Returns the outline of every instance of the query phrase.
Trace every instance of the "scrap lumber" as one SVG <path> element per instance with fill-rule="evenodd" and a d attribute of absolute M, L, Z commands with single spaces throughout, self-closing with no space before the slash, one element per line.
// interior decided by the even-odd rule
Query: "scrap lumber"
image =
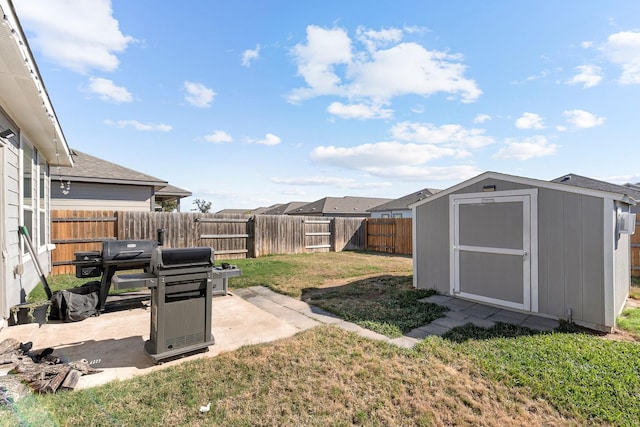
<path fill-rule="evenodd" d="M 57 357 L 53 355 L 53 349 L 49 348 L 43 350 L 38 354 L 31 351 L 31 343 L 22 344 L 16 340 L 9 338 L 0 343 L 0 364 L 13 364 L 13 368 L 8 373 L 16 376 L 21 381 L 27 384 L 38 393 L 54 393 L 61 389 L 70 390 L 75 388 L 81 376 L 101 372 L 101 371 L 90 366 L 89 362 L 84 359 L 64 363 Z"/>

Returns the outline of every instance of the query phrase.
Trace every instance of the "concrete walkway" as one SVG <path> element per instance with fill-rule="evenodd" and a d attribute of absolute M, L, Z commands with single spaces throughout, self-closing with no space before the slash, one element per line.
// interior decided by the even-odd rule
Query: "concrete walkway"
<path fill-rule="evenodd" d="M 442 318 L 437 319 L 430 323 L 412 330 L 402 337 L 393 339 L 361 327 L 353 323 L 345 321 L 321 309 L 309 305 L 302 301 L 276 293 L 265 287 L 257 286 L 235 290 L 234 294 L 281 319 L 300 330 L 305 330 L 320 324 L 332 324 L 343 329 L 355 332 L 364 337 L 387 342 L 406 348 L 411 348 L 418 342 L 426 337 L 434 335 L 441 336 L 452 328 L 470 323 L 480 327 L 487 328 L 492 327 L 497 322 L 509 323 L 541 331 L 551 331 L 559 326 L 559 322 L 555 320 L 493 307 L 447 296 L 438 295 L 420 300 L 449 308 Z"/>

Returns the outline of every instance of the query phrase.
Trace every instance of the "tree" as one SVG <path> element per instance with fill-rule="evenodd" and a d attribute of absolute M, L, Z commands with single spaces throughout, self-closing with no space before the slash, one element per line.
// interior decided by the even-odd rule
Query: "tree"
<path fill-rule="evenodd" d="M 172 212 L 177 209 L 178 204 L 177 200 L 169 200 L 167 201 L 163 201 L 161 202 L 161 206 L 162 212 Z"/>
<path fill-rule="evenodd" d="M 211 206 L 211 202 L 204 200 L 200 199 L 196 199 L 192 202 L 197 207 L 196 209 L 192 209 L 192 211 L 198 211 L 202 213 L 209 213 Z"/>

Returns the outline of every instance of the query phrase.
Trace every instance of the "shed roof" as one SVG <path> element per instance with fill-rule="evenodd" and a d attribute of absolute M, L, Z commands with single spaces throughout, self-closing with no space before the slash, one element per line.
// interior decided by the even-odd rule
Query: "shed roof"
<path fill-rule="evenodd" d="M 316 215 L 321 214 L 330 216 L 335 214 L 362 215 L 366 215 L 370 209 L 392 200 L 393 199 L 344 196 L 345 197 L 326 197 L 299 207 L 288 214 L 299 215 Z"/>
<path fill-rule="evenodd" d="M 168 185 L 167 181 L 145 174 L 82 152 L 74 149 L 72 149 L 72 155 L 74 162 L 74 167 L 60 167 L 60 175 L 63 180 L 69 180 L 73 182 L 86 182 L 153 186 L 159 190 Z M 51 171 L 54 178 L 57 174 L 57 171 Z"/>
<path fill-rule="evenodd" d="M 637 200 L 630 193 L 635 190 L 624 186 L 613 184 L 606 190 L 599 188 L 591 188 L 583 186 L 568 185 L 568 184 L 511 175 L 488 171 L 439 192 L 432 196 L 412 204 L 411 207 L 416 207 L 448 195 L 458 190 L 486 179 L 491 178 L 510 182 L 514 182 L 532 186 L 560 191 L 582 194 L 605 198 L 611 198 L 615 200 L 619 200 L 629 204 L 635 205 Z"/>
<path fill-rule="evenodd" d="M 372 212 L 400 209 L 410 209 L 410 205 L 435 194 L 441 190 L 429 188 L 425 188 L 421 190 L 404 196 L 386 203 L 380 205 L 370 209 L 368 210 Z"/>

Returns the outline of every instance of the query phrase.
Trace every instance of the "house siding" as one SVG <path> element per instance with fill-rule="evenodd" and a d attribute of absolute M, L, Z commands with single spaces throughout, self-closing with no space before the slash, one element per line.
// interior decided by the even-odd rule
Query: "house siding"
<path fill-rule="evenodd" d="M 371 214 L 371 218 L 383 218 L 383 215 L 387 215 L 387 216 L 392 218 L 397 214 L 402 214 L 401 218 L 411 218 L 412 216 L 412 211 L 409 209 L 392 209 L 394 210 L 380 211 L 372 211 Z"/>
<path fill-rule="evenodd" d="M 51 209 L 74 210 L 113 210 L 136 211 L 153 211 L 154 188 L 150 186 L 142 186 L 111 184 L 104 184 L 75 182 L 71 184 L 69 195 L 64 195 L 59 185 L 56 185 L 56 176 L 51 178 L 54 182 L 51 189 Z"/>
<path fill-rule="evenodd" d="M 0 308 L 3 318 L 8 318 L 10 306 L 14 305 L 16 301 L 20 303 L 20 290 L 22 286 L 20 277 L 13 274 L 13 269 L 21 262 L 18 230 L 20 213 L 19 196 L 19 150 L 14 144 L 8 144 L 3 149 L 3 157 L 4 187 L 3 192 L 5 215 L 4 221 L 2 221 L 4 239 L 2 248 L 5 259 L 5 284 L 4 289 L 6 293 L 4 303 Z"/>

